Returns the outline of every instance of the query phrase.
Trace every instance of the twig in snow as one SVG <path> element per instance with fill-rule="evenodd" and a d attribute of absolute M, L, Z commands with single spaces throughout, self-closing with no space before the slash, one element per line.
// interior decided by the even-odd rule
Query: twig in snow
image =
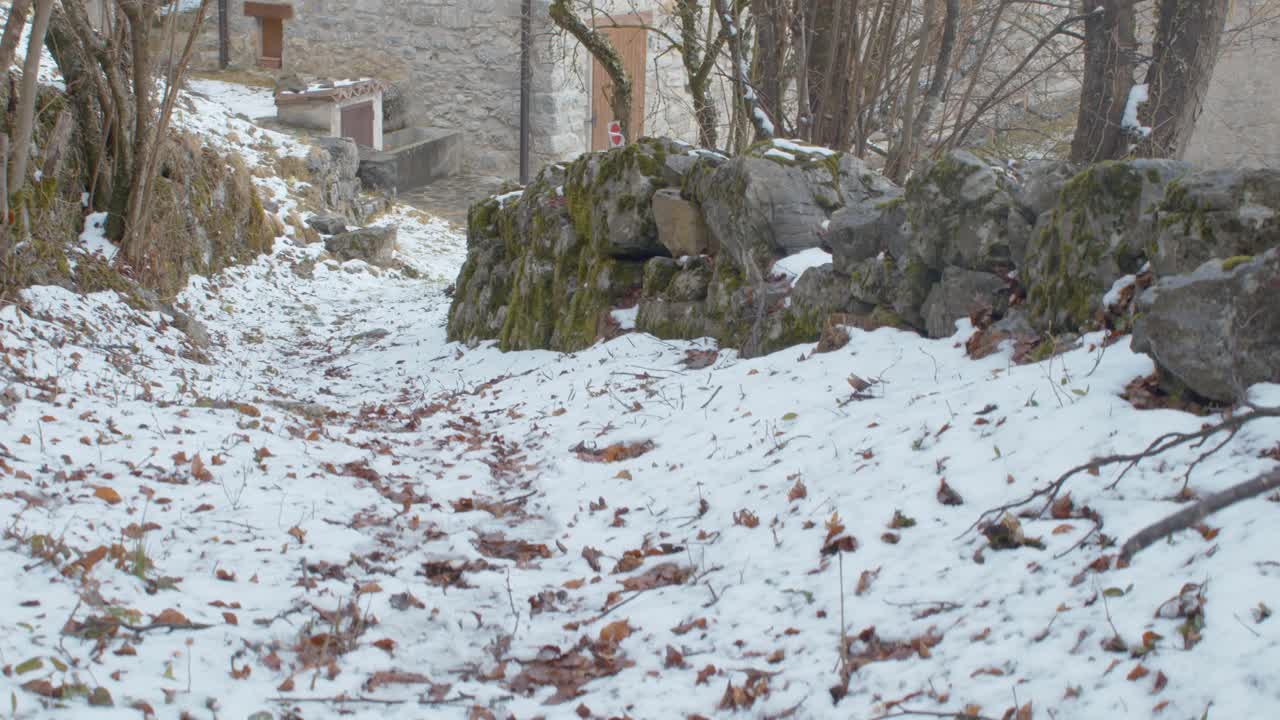
<path fill-rule="evenodd" d="M 315 703 L 338 704 L 353 703 L 395 705 L 405 704 L 410 701 L 403 699 L 382 699 L 363 696 L 353 696 L 340 695 L 329 697 L 285 697 L 271 698 L 273 702 L 289 704 L 300 703 Z"/>
<path fill-rule="evenodd" d="M 719 393 L 722 390 L 723 386 L 717 386 L 715 390 L 707 401 L 703 403 L 700 407 L 700 409 L 705 409 L 715 398 Z"/>
<path fill-rule="evenodd" d="M 903 708 L 896 711 L 875 716 L 868 720 L 885 720 L 889 718 L 908 717 L 926 717 L 945 718 L 953 720 L 996 720 L 989 716 L 973 714 L 964 710 L 954 711 L 928 711 Z"/>
<path fill-rule="evenodd" d="M 1158 540 L 1175 532 L 1189 528 L 1220 509 L 1280 487 L 1280 469 L 1275 469 L 1201 499 L 1192 505 L 1145 528 L 1126 541 L 1120 550 L 1119 561 L 1126 565 L 1134 555 Z"/>
<path fill-rule="evenodd" d="M 145 625 L 134 625 L 122 622 L 118 622 L 119 627 L 129 630 L 135 633 L 141 633 L 153 630 L 163 629 L 174 630 L 198 630 L 207 629 L 214 626 L 210 624 L 198 623 L 155 622 Z"/>
<path fill-rule="evenodd" d="M 1174 448 L 1200 441 L 1192 447 L 1198 447 L 1211 436 L 1221 432 L 1228 432 L 1228 440 L 1235 436 L 1245 424 L 1257 419 L 1280 417 L 1280 408 L 1254 407 L 1248 413 L 1235 414 L 1219 423 L 1192 433 L 1174 432 L 1166 433 L 1156 438 L 1142 451 L 1130 454 L 1120 454 L 1097 458 L 1068 470 L 1051 483 L 1034 491 L 1025 498 L 985 511 L 961 536 L 970 532 L 992 518 L 1000 517 L 1006 512 L 1029 504 L 1039 499 L 1044 499 L 1044 503 L 1036 515 L 1041 516 L 1050 508 L 1068 480 L 1081 472 L 1092 472 L 1106 466 L 1124 463 L 1126 467 L 1107 489 L 1116 487 L 1125 474 L 1142 460 L 1154 457 Z M 1188 467 L 1186 477 L 1201 462 L 1226 444 L 1223 442 L 1198 456 Z"/>
<path fill-rule="evenodd" d="M 506 569 L 506 589 L 510 605 L 514 618 L 514 626 L 511 635 L 514 637 L 518 631 L 520 619 L 520 614 L 516 607 L 513 597 L 513 593 L 510 581 L 510 568 Z"/>

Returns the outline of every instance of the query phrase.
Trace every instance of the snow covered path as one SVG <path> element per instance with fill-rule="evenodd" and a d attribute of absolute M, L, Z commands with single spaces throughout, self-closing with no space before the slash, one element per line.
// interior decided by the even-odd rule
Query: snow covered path
<path fill-rule="evenodd" d="M 1121 538 L 1171 510 L 1190 451 L 1136 469 L 1111 493 L 1102 489 L 1115 473 L 1077 479 L 1061 518 L 1022 522 L 1046 547 L 994 552 L 979 533 L 962 534 L 982 511 L 1020 496 L 1088 457 L 1141 447 L 1162 431 L 1196 429 L 1202 420 L 1179 412 L 1134 410 L 1117 394 L 1150 364 L 1119 346 L 1077 350 L 1047 365 L 1009 366 L 1007 353 L 973 363 L 955 345 L 888 330 L 858 333 L 844 350 L 818 355 L 805 346 L 748 362 L 702 345 L 629 335 L 572 356 L 471 350 L 444 343 L 445 286 L 462 243 L 444 227 L 403 215 L 402 250 L 430 281 L 319 260 L 319 249 L 282 243 L 273 257 L 193 285 L 183 298 L 215 338 L 204 364 L 179 332 L 104 295 L 85 299 L 48 287 L 29 292 L 30 309 L 4 308 L 2 344 L 13 378 L 3 436 L 3 510 L 12 517 L 0 560 L 15 589 L 0 600 L 0 659 L 20 717 L 87 716 L 83 697 L 42 707 L 41 691 L 102 688 L 116 705 L 93 716 L 137 717 L 135 705 L 168 716 L 245 718 L 265 710 L 278 716 L 515 717 L 644 717 L 722 716 L 735 706 L 748 717 L 868 717 L 909 709 L 999 716 L 1015 705 L 1049 717 L 1171 717 L 1248 715 L 1279 702 L 1277 625 L 1250 616 L 1278 592 L 1276 504 L 1257 499 L 1212 517 L 1212 533 L 1184 533 L 1144 553 L 1132 568 L 1091 574 L 1086 567 L 1109 551 L 1093 542 L 1069 552 L 1092 529 L 1084 505 L 1103 516 L 1106 537 Z M 1280 428 L 1256 424 L 1194 473 L 1194 490 L 1213 491 L 1268 466 Z M 1188 582 L 1205 587 L 1200 643 L 1185 651 L 1178 620 L 1153 615 Z M 848 696 L 833 705 L 841 624 L 841 573 L 853 673 Z M 847 534 L 857 550 L 823 556 L 822 547 Z M 1111 624 L 1131 650 L 1110 653 Z M 964 502 L 943 505 L 942 479 Z M 1258 399 L 1276 401 L 1277 387 L 1262 387 Z"/>
<path fill-rule="evenodd" d="M 703 342 L 666 342 L 634 333 L 571 355 L 459 347 L 445 342 L 446 287 L 462 262 L 463 240 L 439 222 L 399 209 L 401 256 L 426 279 L 324 259 L 322 248 L 280 240 L 273 256 L 192 284 L 180 300 L 213 336 L 203 350 L 155 313 L 134 312 L 109 293 L 86 297 L 39 287 L 0 311 L 0 511 L 9 519 L 0 547 L 0 569 L 11 585 L 0 597 L 0 687 L 17 717 L 384 718 L 633 717 L 874 718 L 926 713 L 984 718 L 1265 717 L 1280 704 L 1280 621 L 1269 617 L 1280 596 L 1280 505 L 1263 497 L 1236 505 L 1142 553 L 1130 568 L 1114 569 L 1115 542 L 1176 509 L 1187 466 L 1203 449 L 1184 448 L 1118 476 L 1118 467 L 1074 478 L 1049 517 L 1024 519 L 1003 550 L 970 527 L 985 510 L 1016 500 L 1091 457 L 1138 450 L 1166 431 L 1193 431 L 1210 420 L 1172 411 L 1138 411 L 1119 396 L 1128 382 L 1151 371 L 1150 361 L 1094 334 L 1072 352 L 1037 365 L 1012 366 L 1008 349 L 978 362 L 964 358 L 964 333 L 934 342 L 894 330 L 852 331 L 850 344 L 827 354 L 806 345 L 748 361 Z M 1280 454 L 1280 422 L 1256 422 L 1194 470 L 1186 487 L 1211 493 L 1273 466 Z M 1280 406 L 1280 386 L 1257 386 L 1254 401 Z M 847 689 L 836 693 L 842 662 L 851 672 Z M 284 203 L 285 185 L 262 181 Z"/>

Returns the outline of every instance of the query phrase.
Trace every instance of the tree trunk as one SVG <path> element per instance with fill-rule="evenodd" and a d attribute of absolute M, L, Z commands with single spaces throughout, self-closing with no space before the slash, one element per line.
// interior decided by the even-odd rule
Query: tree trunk
<path fill-rule="evenodd" d="M 25 184 L 33 131 L 36 100 L 38 92 L 38 79 L 40 59 L 53 5 L 53 0 L 37 0 L 28 46 L 12 140 L 12 154 L 8 166 L 8 187 L 11 193 Z"/>
<path fill-rule="evenodd" d="M 902 184 L 910 168 L 912 159 L 916 114 L 915 105 L 919 96 L 920 75 L 933 31 L 935 16 L 935 0 L 926 0 L 923 24 L 919 34 L 918 45 L 911 64 L 907 82 L 906 95 L 901 115 L 902 125 L 898 140 L 891 152 L 885 168 L 885 175 L 896 183 Z"/>
<path fill-rule="evenodd" d="M 915 135 L 910 141 L 913 152 L 916 144 L 916 139 L 926 133 L 935 113 L 941 104 L 944 91 L 948 83 L 952 57 L 955 44 L 959 19 L 959 0 L 945 0 L 946 10 L 943 23 L 943 35 L 929 86 L 925 94 L 919 115 L 914 123 Z"/>
<path fill-rule="evenodd" d="M 787 47 L 787 13 L 782 0 L 751 0 L 750 7 L 755 24 L 755 55 L 759 79 L 757 85 L 762 105 L 775 116 L 781 116 L 783 107 L 784 70 L 783 66 Z"/>
<path fill-rule="evenodd" d="M 1085 163 L 1122 157 L 1127 151 L 1128 137 L 1122 125 L 1125 108 L 1132 89 L 1136 46 L 1134 5 L 1128 0 L 1086 0 L 1084 7 L 1085 23 L 1085 65 L 1077 123 L 1071 151 L 1071 161 Z"/>
<path fill-rule="evenodd" d="M 1159 0 L 1159 17 L 1153 51 L 1153 59 L 1146 76 L 1150 99 L 1139 112 L 1141 124 L 1152 129 L 1138 144 L 1136 155 L 1144 157 L 1180 158 L 1184 155 L 1200 114 L 1217 59 L 1224 28 L 1231 4 L 1231 0 Z"/>
<path fill-rule="evenodd" d="M 17 46 L 29 12 L 32 0 L 13 0 L 0 43 L 0 73 L 7 73 L 15 56 Z"/>
<path fill-rule="evenodd" d="M 625 69 L 622 58 L 607 36 L 586 25 L 569 4 L 569 0 L 553 0 L 549 8 L 549 14 L 554 23 L 578 40 L 593 58 L 597 60 L 608 75 L 613 86 L 609 101 L 611 109 L 620 122 L 623 136 L 627 142 L 632 142 L 631 127 L 632 83 Z"/>
<path fill-rule="evenodd" d="M 87 53 L 80 42 L 71 13 L 78 7 L 75 3 L 64 0 L 52 15 L 46 38 L 46 45 L 59 68 L 67 88 L 68 106 L 73 114 L 78 131 L 80 149 L 85 159 L 86 185 L 90 190 L 90 208 L 102 211 L 106 206 L 99 198 L 109 196 L 111 186 L 109 169 L 104 167 L 110 151 L 104 138 L 103 121 L 111 122 L 114 118 L 109 105 L 109 98 L 100 84 L 94 58 Z"/>

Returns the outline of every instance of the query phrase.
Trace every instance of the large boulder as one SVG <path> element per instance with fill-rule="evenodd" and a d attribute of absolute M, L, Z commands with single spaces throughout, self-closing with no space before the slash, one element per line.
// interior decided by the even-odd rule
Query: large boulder
<path fill-rule="evenodd" d="M 637 328 L 663 338 L 676 339 L 691 339 L 710 334 L 705 302 L 713 276 L 713 263 L 706 257 L 687 256 L 677 259 L 660 257 L 652 259 L 645 265 L 642 295 L 637 316 Z"/>
<path fill-rule="evenodd" d="M 1132 349 L 1151 355 L 1157 365 L 1200 396 L 1223 403 L 1239 400 L 1245 388 L 1257 382 L 1280 382 L 1280 302 L 1280 248 L 1274 248 L 1258 257 L 1208 261 L 1192 273 L 1162 278 L 1138 298 L 1138 316 L 1132 338 Z"/>
<path fill-rule="evenodd" d="M 1223 169 L 1198 172 L 1170 183 L 1164 198 L 1157 210 L 1157 236 L 1149 258 L 1154 272 L 1159 276 L 1191 272 L 1210 259 L 1256 255 L 1280 244 L 1280 169 Z"/>
<path fill-rule="evenodd" d="M 1190 171 L 1186 164 L 1167 160 L 1108 161 L 1088 167 L 1065 184 L 1054 207 L 1040 216 L 1026 252 L 1026 263 L 1019 271 L 1019 279 L 1027 289 L 1033 319 L 1042 330 L 1073 331 L 1093 324 L 1104 296 L 1119 277 L 1138 272 L 1146 261 L 1154 230 L 1153 211 L 1164 198 L 1168 183 Z"/>
<path fill-rule="evenodd" d="M 915 174 L 907 184 L 905 198 L 912 234 L 909 246 L 910 254 L 931 269 L 939 272 L 949 266 L 994 273 L 1007 272 L 1013 268 L 1013 258 L 1025 246 L 1034 218 L 1027 218 L 1014 198 L 1014 183 L 1009 174 L 992 166 L 966 151 L 953 151 L 925 169 Z"/>
<path fill-rule="evenodd" d="M 664 187 L 679 186 L 683 178 L 682 172 L 693 162 L 683 145 L 670 140 L 646 138 L 635 144 L 606 152 L 583 155 L 570 166 L 564 191 L 577 235 L 590 240 L 594 251 L 614 258 L 640 260 L 669 253 L 659 241 L 652 200 L 655 191 Z"/>
<path fill-rule="evenodd" d="M 348 220 L 338 215 L 326 214 L 308 216 L 305 221 L 306 225 L 314 229 L 319 233 L 323 235 L 335 235 L 343 233 L 348 230 Z"/>
<path fill-rule="evenodd" d="M 360 260 L 373 265 L 388 267 L 394 264 L 394 251 L 396 247 L 397 227 L 392 225 L 366 227 L 341 233 L 325 239 L 325 249 L 341 260 Z"/>
<path fill-rule="evenodd" d="M 467 227 L 467 256 L 455 284 L 447 325 L 447 335 L 450 340 L 474 343 L 481 340 L 498 338 L 505 324 L 514 272 L 514 259 L 518 256 L 515 244 L 509 247 L 503 236 L 503 227 L 510 233 L 512 226 L 500 202 L 493 197 L 476 203 L 469 208 Z"/>
<path fill-rule="evenodd" d="M 1008 285 L 1004 279 L 997 275 L 955 267 L 948 267 L 943 271 L 941 280 L 932 288 L 922 308 L 925 330 L 930 337 L 937 338 L 949 337 L 956 332 L 955 324 L 958 319 L 969 317 L 973 310 L 986 308 L 1001 316 L 1008 305 Z"/>
<path fill-rule="evenodd" d="M 844 208 L 833 213 L 826 233 L 825 244 L 832 252 L 834 271 L 848 277 L 864 262 L 884 255 L 897 258 L 906 257 L 910 230 L 907 224 L 906 205 L 899 195 L 891 199 L 873 204 L 860 204 Z"/>
<path fill-rule="evenodd" d="M 777 258 L 822 245 L 822 235 L 833 213 L 846 207 L 873 205 L 896 197 L 898 189 L 853 156 L 792 144 L 763 143 L 716 168 L 709 178 L 702 172 L 692 183 L 711 232 L 719 244 L 722 256 L 726 256 L 757 282 Z"/>

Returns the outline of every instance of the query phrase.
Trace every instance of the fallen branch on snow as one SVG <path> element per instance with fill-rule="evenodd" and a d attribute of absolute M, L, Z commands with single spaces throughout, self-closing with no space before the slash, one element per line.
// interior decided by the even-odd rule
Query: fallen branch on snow
<path fill-rule="evenodd" d="M 1072 468 L 1047 485 L 1034 491 L 1025 498 L 985 511 L 961 536 L 970 532 L 989 520 L 1003 516 L 1008 511 L 1022 507 L 1043 497 L 1044 503 L 1035 516 L 1043 516 L 1051 507 L 1068 480 L 1081 472 L 1095 473 L 1102 467 L 1125 463 L 1125 468 L 1115 480 L 1106 489 L 1113 489 L 1130 469 L 1136 466 L 1141 460 L 1152 458 L 1176 447 L 1196 443 L 1192 446 L 1198 448 L 1212 436 L 1225 431 L 1228 435 L 1224 440 L 1198 456 L 1189 464 L 1184 479 L 1202 461 L 1225 446 L 1247 423 L 1262 418 L 1280 418 L 1280 408 L 1264 407 L 1252 407 L 1249 412 L 1234 414 L 1219 423 L 1191 433 L 1176 432 L 1166 433 L 1156 438 L 1142 452 L 1106 456 Z"/>
<path fill-rule="evenodd" d="M 1175 532 L 1187 529 L 1203 520 L 1212 513 L 1239 502 L 1280 487 L 1280 467 L 1202 499 L 1192 505 L 1145 528 L 1126 541 L 1120 551 L 1119 562 L 1126 565 L 1134 555 L 1158 540 Z"/>
<path fill-rule="evenodd" d="M 870 720 L 885 720 L 889 718 L 910 717 L 926 717 L 943 718 L 953 720 L 996 720 L 993 718 L 982 715 L 976 715 L 962 710 L 958 711 L 934 711 L 904 709 L 876 716 Z"/>

